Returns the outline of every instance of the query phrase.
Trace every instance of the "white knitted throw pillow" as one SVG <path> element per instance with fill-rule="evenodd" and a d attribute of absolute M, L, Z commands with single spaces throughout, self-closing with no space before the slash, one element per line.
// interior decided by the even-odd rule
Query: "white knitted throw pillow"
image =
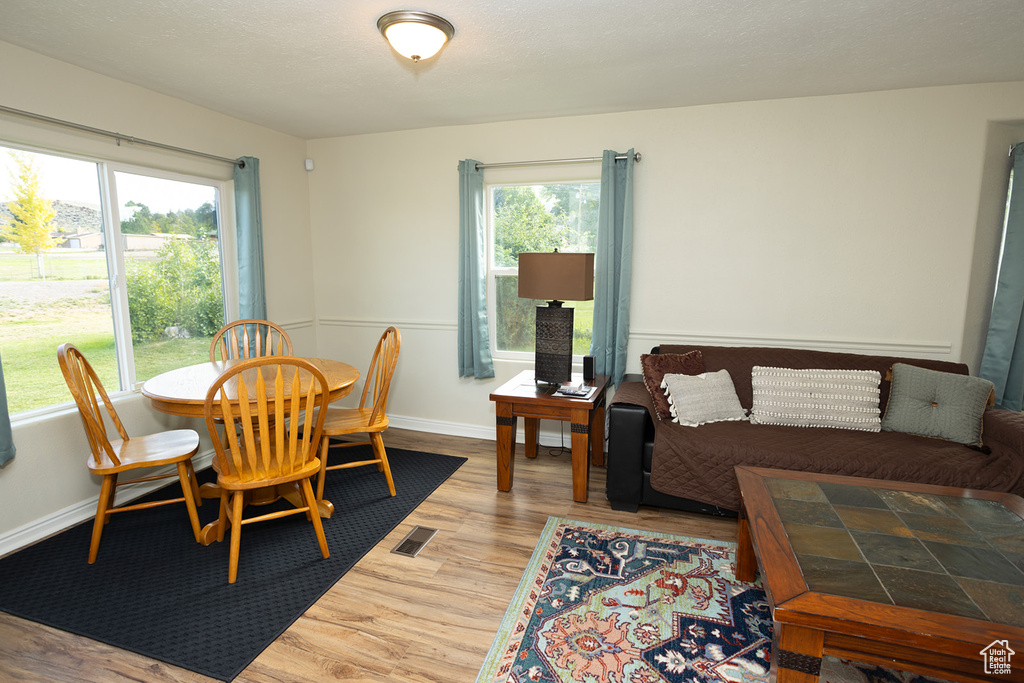
<path fill-rule="evenodd" d="M 666 389 L 671 409 L 672 421 L 685 426 L 698 426 L 711 422 L 746 420 L 746 413 L 739 402 L 732 379 L 727 370 L 722 369 L 716 372 L 704 373 L 696 375 L 668 374 L 663 377 L 662 387 Z"/>
<path fill-rule="evenodd" d="M 794 369 L 754 366 L 751 375 L 753 395 L 750 422 L 756 424 L 764 424 L 809 427 L 826 427 L 880 432 L 879 389 L 881 378 L 879 371 L 858 370 Z"/>

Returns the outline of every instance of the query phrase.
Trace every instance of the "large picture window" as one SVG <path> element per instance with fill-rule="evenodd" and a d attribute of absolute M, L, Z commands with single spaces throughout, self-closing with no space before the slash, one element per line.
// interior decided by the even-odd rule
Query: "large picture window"
<path fill-rule="evenodd" d="M 223 252 L 233 253 L 229 231 L 220 230 L 224 182 L 0 146 L 0 340 L 9 408 L 12 415 L 67 402 L 71 399 L 55 359 L 58 344 L 71 341 L 85 353 L 109 392 L 132 389 L 159 372 L 207 360 L 210 340 L 225 320 L 226 281 L 223 264 L 233 262 Z"/>
<path fill-rule="evenodd" d="M 518 298 L 518 254 L 524 252 L 594 252 L 596 242 L 600 188 L 599 181 L 573 182 L 541 184 L 493 185 L 488 187 L 488 224 L 490 260 L 488 288 L 489 318 L 495 356 L 500 357 L 517 357 L 521 354 L 533 354 L 535 346 L 536 307 L 546 302 Z M 589 354 L 593 322 L 593 301 L 565 302 L 574 309 L 573 355 Z"/>

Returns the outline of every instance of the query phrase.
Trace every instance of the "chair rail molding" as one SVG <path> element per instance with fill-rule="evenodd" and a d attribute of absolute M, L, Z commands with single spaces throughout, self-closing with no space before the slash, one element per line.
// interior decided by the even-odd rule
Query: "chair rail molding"
<path fill-rule="evenodd" d="M 826 351 L 841 351 L 855 353 L 948 359 L 952 352 L 953 346 L 951 342 L 904 342 L 888 340 L 853 340 L 789 337 L 766 337 L 735 335 L 723 335 L 635 329 L 630 331 L 630 341 L 639 344 L 646 342 L 651 347 L 661 344 L 676 344 L 757 347 L 779 347 Z"/>
<path fill-rule="evenodd" d="M 313 319 L 302 320 L 287 322 L 281 322 L 277 324 L 289 331 L 294 330 L 307 329 L 311 329 L 315 327 L 316 321 Z"/>
<path fill-rule="evenodd" d="M 393 325 L 403 331 L 408 329 L 446 331 L 457 332 L 458 327 L 456 322 L 413 320 L 398 320 L 392 319 L 388 320 L 343 318 L 318 318 L 317 322 L 320 326 L 329 327 L 348 327 L 371 328 L 377 329 Z"/>

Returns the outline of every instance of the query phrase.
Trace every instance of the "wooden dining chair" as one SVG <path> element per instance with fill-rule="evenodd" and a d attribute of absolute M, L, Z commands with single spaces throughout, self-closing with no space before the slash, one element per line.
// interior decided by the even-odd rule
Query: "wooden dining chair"
<path fill-rule="evenodd" d="M 96 560 L 103 530 L 113 513 L 131 511 L 184 502 L 196 541 L 200 541 L 200 527 L 196 508 L 201 502 L 191 458 L 198 450 L 199 434 L 191 429 L 171 430 L 139 437 L 129 437 L 97 375 L 83 354 L 73 344 L 65 343 L 59 347 L 57 353 L 59 366 L 80 413 L 91 450 L 87 465 L 91 473 L 103 477 L 87 562 L 91 564 Z M 180 480 L 182 497 L 115 507 L 116 487 L 124 484 L 176 477 Z M 151 475 L 120 482 L 118 476 L 128 470 L 175 465 L 177 472 Z M 101 402 L 120 439 L 108 439 Z"/>
<path fill-rule="evenodd" d="M 292 343 L 286 331 L 280 326 L 267 320 L 245 319 L 226 324 L 216 333 L 211 341 L 210 350 L 210 360 L 244 359 L 268 356 L 291 356 L 293 352 Z"/>
<path fill-rule="evenodd" d="M 372 357 L 358 408 L 331 408 L 327 410 L 320 450 L 321 469 L 317 485 L 317 499 L 323 499 L 326 471 L 344 469 L 374 464 L 384 473 L 391 496 L 395 496 L 396 492 L 381 433 L 388 428 L 389 423 L 386 410 L 392 378 L 396 367 L 401 343 L 401 336 L 398 329 L 392 326 L 387 328 L 379 340 Z M 342 448 L 363 445 L 371 443 L 375 458 L 327 466 L 328 448 Z M 368 435 L 370 441 L 351 441 L 331 443 L 329 437 L 364 433 Z"/>
<path fill-rule="evenodd" d="M 328 384 L 322 372 L 305 359 L 291 357 L 266 357 L 247 360 L 230 368 L 211 385 L 204 404 L 204 417 L 212 439 L 215 453 L 213 464 L 221 492 L 217 540 L 221 542 L 229 520 L 231 528 L 229 567 L 229 584 L 236 581 L 239 558 L 241 529 L 242 525 L 303 513 L 312 521 L 322 556 L 330 557 L 310 479 L 320 471 L 317 449 L 329 400 Z M 246 491 L 289 484 L 298 486 L 302 506 L 243 518 Z M 223 419 L 223 436 L 218 426 L 218 417 Z"/>

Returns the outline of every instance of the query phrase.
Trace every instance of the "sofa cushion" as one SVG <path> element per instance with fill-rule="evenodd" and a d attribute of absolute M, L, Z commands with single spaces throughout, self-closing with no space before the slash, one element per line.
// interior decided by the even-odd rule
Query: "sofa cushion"
<path fill-rule="evenodd" d="M 1009 452 L 987 454 L 954 442 L 898 432 L 870 432 L 836 429 L 802 429 L 771 425 L 753 425 L 747 422 L 723 422 L 687 429 L 670 422 L 657 423 L 651 467 L 651 486 L 661 492 L 734 510 L 741 509 L 734 468 L 739 465 L 782 469 L 1002 491 L 1012 490 L 1022 476 L 1024 458 L 1015 457 Z"/>
<path fill-rule="evenodd" d="M 712 373 L 702 373 L 697 375 L 673 374 L 665 375 L 662 386 L 667 392 L 668 401 L 671 408 L 672 421 L 684 426 L 695 427 L 704 424 L 725 421 L 746 420 L 746 413 L 740 405 L 729 373 L 725 369 Z"/>
<path fill-rule="evenodd" d="M 651 396 L 654 406 L 656 415 L 659 420 L 671 420 L 671 409 L 662 384 L 664 376 L 668 374 L 697 375 L 704 372 L 704 366 L 700 350 L 693 350 L 686 353 L 678 354 L 641 354 L 641 363 L 643 380 L 644 384 Z"/>
<path fill-rule="evenodd" d="M 982 417 L 994 386 L 992 382 L 981 378 L 935 371 L 900 363 L 892 366 L 892 385 L 890 399 L 882 424 L 882 429 L 944 439 L 972 446 L 982 446 Z"/>
<path fill-rule="evenodd" d="M 880 431 L 879 392 L 881 374 L 874 370 L 795 369 L 754 366 L 752 370 L 752 406 L 750 421 L 755 424 L 769 424 L 802 427 L 825 427 L 862 430 L 876 432 Z"/>

